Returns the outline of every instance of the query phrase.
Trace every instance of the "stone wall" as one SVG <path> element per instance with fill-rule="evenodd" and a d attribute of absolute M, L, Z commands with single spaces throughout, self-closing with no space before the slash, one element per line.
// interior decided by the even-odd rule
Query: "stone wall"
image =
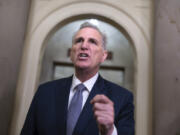
<path fill-rule="evenodd" d="M 154 115 L 154 135 L 180 135 L 180 104 L 179 106 L 180 98 L 180 0 L 156 0 L 155 4 L 156 8 L 155 18 L 155 29 L 154 62 Z"/>
<path fill-rule="evenodd" d="M 7 135 L 8 133 L 8 128 L 10 124 L 11 116 L 12 115 L 14 98 L 16 87 L 17 79 L 19 71 L 20 64 L 23 45 L 27 20 L 29 7 L 29 0 L 0 0 L 0 135 Z"/>

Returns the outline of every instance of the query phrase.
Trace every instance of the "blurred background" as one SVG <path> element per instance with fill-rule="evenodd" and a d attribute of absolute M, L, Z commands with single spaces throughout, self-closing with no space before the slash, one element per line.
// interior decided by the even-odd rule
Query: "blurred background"
<path fill-rule="evenodd" d="M 180 99 L 180 0 L 157 0 L 152 2 L 153 4 L 152 9 L 154 14 L 151 20 L 153 23 L 153 36 L 152 54 L 153 58 L 152 62 L 153 72 L 152 79 L 153 83 L 152 106 L 153 113 L 152 116 L 153 126 L 152 131 L 153 135 L 180 135 L 180 109 L 179 105 Z M 42 59 L 42 63 L 40 75 L 38 84 L 51 80 L 71 75 L 73 72 L 72 64 L 69 59 L 69 49 L 71 46 L 71 38 L 77 27 L 75 27 L 85 21 L 89 21 L 98 25 L 103 32 L 105 32 L 109 40 L 107 47 L 109 53 L 109 57 L 101 67 L 101 73 L 105 78 L 125 87 L 134 92 L 135 84 L 134 75 L 135 77 L 136 65 L 135 53 L 133 50 L 133 42 L 124 29 L 116 24 L 116 23 L 102 17 L 96 16 L 91 17 L 87 17 L 71 19 L 60 25 L 54 30 L 48 38 Z M 27 29 L 29 19 L 30 9 L 32 8 L 32 4 L 30 0 L 0 0 L 0 135 L 8 135 L 13 114 L 15 95 L 20 68 Z M 49 2 L 54 0 L 41 0 Z M 144 0 L 138 0 L 141 1 L 147 2 Z M 147 19 L 142 17 L 141 19 Z"/>

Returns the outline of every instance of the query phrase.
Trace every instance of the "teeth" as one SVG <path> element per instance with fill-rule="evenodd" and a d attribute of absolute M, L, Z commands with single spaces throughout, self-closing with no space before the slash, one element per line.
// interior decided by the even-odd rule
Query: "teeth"
<path fill-rule="evenodd" d="M 80 57 L 88 57 L 88 55 L 83 53 L 80 53 Z"/>

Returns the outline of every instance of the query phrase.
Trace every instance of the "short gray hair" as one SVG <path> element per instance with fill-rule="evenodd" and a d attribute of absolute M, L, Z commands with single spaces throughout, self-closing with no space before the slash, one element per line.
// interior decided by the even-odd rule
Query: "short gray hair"
<path fill-rule="evenodd" d="M 106 50 L 107 39 L 105 33 L 101 32 L 99 28 L 95 25 L 89 22 L 85 22 L 81 24 L 79 29 L 78 30 L 78 31 L 77 30 L 73 36 L 72 41 L 73 43 L 74 41 L 74 39 L 75 37 L 79 30 L 80 30 L 84 28 L 92 28 L 98 31 L 100 34 L 102 38 L 102 44 L 104 49 Z"/>

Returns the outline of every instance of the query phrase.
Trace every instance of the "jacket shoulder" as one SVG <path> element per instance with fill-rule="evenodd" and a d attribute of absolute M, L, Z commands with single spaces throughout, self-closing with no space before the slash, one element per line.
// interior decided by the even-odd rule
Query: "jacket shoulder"
<path fill-rule="evenodd" d="M 104 84 L 106 88 L 110 91 L 112 91 L 110 92 L 116 95 L 132 95 L 132 92 L 129 90 L 119 85 L 105 79 L 104 80 Z"/>
<path fill-rule="evenodd" d="M 61 85 L 66 84 L 64 83 L 72 79 L 72 77 L 65 77 L 67 78 L 63 78 L 59 79 L 46 82 L 39 85 L 39 87 L 53 87 L 54 85 L 54 87 L 58 85 Z"/>
<path fill-rule="evenodd" d="M 44 94 L 52 92 L 59 88 L 65 88 L 67 85 L 68 84 L 66 83 L 71 84 L 72 80 L 72 77 L 66 77 L 68 78 L 63 78 L 56 80 L 50 81 L 40 84 L 36 92 L 36 94 L 38 94 L 42 93 L 40 94 L 44 93 Z"/>

